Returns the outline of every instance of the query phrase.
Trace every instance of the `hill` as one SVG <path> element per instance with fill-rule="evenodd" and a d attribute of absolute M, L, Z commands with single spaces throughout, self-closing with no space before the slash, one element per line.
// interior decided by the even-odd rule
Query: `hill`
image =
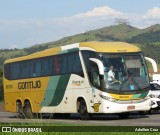
<path fill-rule="evenodd" d="M 0 67 L 2 67 L 5 60 L 11 58 L 27 55 L 35 52 L 43 50 L 48 48 L 60 46 L 78 42 L 97 41 L 122 41 L 131 43 L 136 45 L 140 47 L 143 51 L 146 56 L 153 58 L 159 63 L 160 63 L 160 59 L 159 55 L 160 49 L 160 24 L 154 25 L 144 29 L 139 29 L 135 27 L 124 24 L 120 24 L 118 25 L 114 25 L 94 30 L 88 31 L 87 32 L 71 36 L 65 37 L 59 40 L 42 44 L 39 44 L 28 48 L 20 49 L 10 49 L 12 50 L 6 49 L 0 49 Z"/>

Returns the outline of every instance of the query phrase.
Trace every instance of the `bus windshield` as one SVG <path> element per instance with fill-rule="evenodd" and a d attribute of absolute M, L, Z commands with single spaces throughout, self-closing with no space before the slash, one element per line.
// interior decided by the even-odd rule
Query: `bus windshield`
<path fill-rule="evenodd" d="M 149 87 L 149 81 L 148 74 L 145 62 L 142 53 L 130 54 L 111 54 L 99 53 L 98 55 L 99 59 L 103 62 L 104 68 L 104 83 L 103 88 L 108 89 L 106 90 L 123 91 L 133 91 L 142 90 L 148 87 Z"/>

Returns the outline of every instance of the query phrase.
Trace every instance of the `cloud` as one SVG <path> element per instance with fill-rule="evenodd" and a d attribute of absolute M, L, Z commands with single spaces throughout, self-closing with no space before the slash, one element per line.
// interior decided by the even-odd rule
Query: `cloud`
<path fill-rule="evenodd" d="M 95 26 L 99 26 L 103 27 L 108 25 L 112 25 L 114 22 L 116 18 L 123 19 L 125 19 L 129 21 L 131 25 L 136 26 L 134 27 L 144 28 L 154 24 L 156 24 L 160 22 L 160 7 L 154 7 L 151 9 L 150 9 L 145 13 L 144 14 L 128 13 L 121 12 L 111 8 L 112 7 L 105 6 L 103 7 L 98 7 L 84 13 L 77 14 L 71 17 L 70 20 L 76 20 L 78 22 L 80 21 L 83 26 L 84 21 L 86 25 L 89 24 L 95 25 L 94 26 L 96 29 L 97 27 Z M 90 27 L 91 29 L 91 26 L 87 26 Z"/>
<path fill-rule="evenodd" d="M 158 7 L 154 7 L 143 14 L 130 13 L 126 13 L 118 11 L 107 6 L 102 6 L 104 7 L 98 7 L 86 12 L 73 15 L 73 16 L 68 17 L 52 18 L 45 19 L 15 20 L 0 20 L 0 48 L 22 48 L 30 46 L 37 44 L 53 41 L 68 36 L 84 32 L 89 30 L 96 29 L 104 27 L 111 25 L 113 25 L 116 18 L 125 19 L 129 21 L 132 26 L 137 26 L 135 27 L 143 28 L 160 22 L 160 8 Z"/>
<path fill-rule="evenodd" d="M 108 16 L 121 15 L 122 13 L 111 8 L 107 6 L 103 6 L 105 7 L 99 7 L 95 8 L 92 10 L 85 13 L 81 13 L 74 16 L 75 17 L 91 17 L 104 16 Z"/>
<path fill-rule="evenodd" d="M 160 18 L 160 7 L 154 7 L 148 11 L 144 16 L 144 18 L 146 18 L 155 19 Z"/>

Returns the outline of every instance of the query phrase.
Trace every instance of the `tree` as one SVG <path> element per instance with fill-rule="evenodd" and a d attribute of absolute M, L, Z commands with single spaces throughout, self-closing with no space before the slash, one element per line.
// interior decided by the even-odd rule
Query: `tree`
<path fill-rule="evenodd" d="M 129 23 L 128 19 L 118 18 L 116 18 L 114 22 L 115 25 L 123 24 L 128 25 L 130 25 L 130 21 Z"/>

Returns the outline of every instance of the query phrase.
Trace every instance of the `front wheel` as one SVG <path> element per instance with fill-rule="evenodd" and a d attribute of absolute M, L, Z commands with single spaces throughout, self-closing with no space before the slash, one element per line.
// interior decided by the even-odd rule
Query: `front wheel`
<path fill-rule="evenodd" d="M 89 114 L 87 110 L 87 106 L 84 100 L 81 100 L 80 102 L 79 109 L 80 119 L 83 120 L 87 120 L 91 119 L 91 114 Z"/>
<path fill-rule="evenodd" d="M 139 114 L 142 115 L 151 115 L 151 113 L 152 115 L 151 110 L 147 111 L 139 111 Z"/>

